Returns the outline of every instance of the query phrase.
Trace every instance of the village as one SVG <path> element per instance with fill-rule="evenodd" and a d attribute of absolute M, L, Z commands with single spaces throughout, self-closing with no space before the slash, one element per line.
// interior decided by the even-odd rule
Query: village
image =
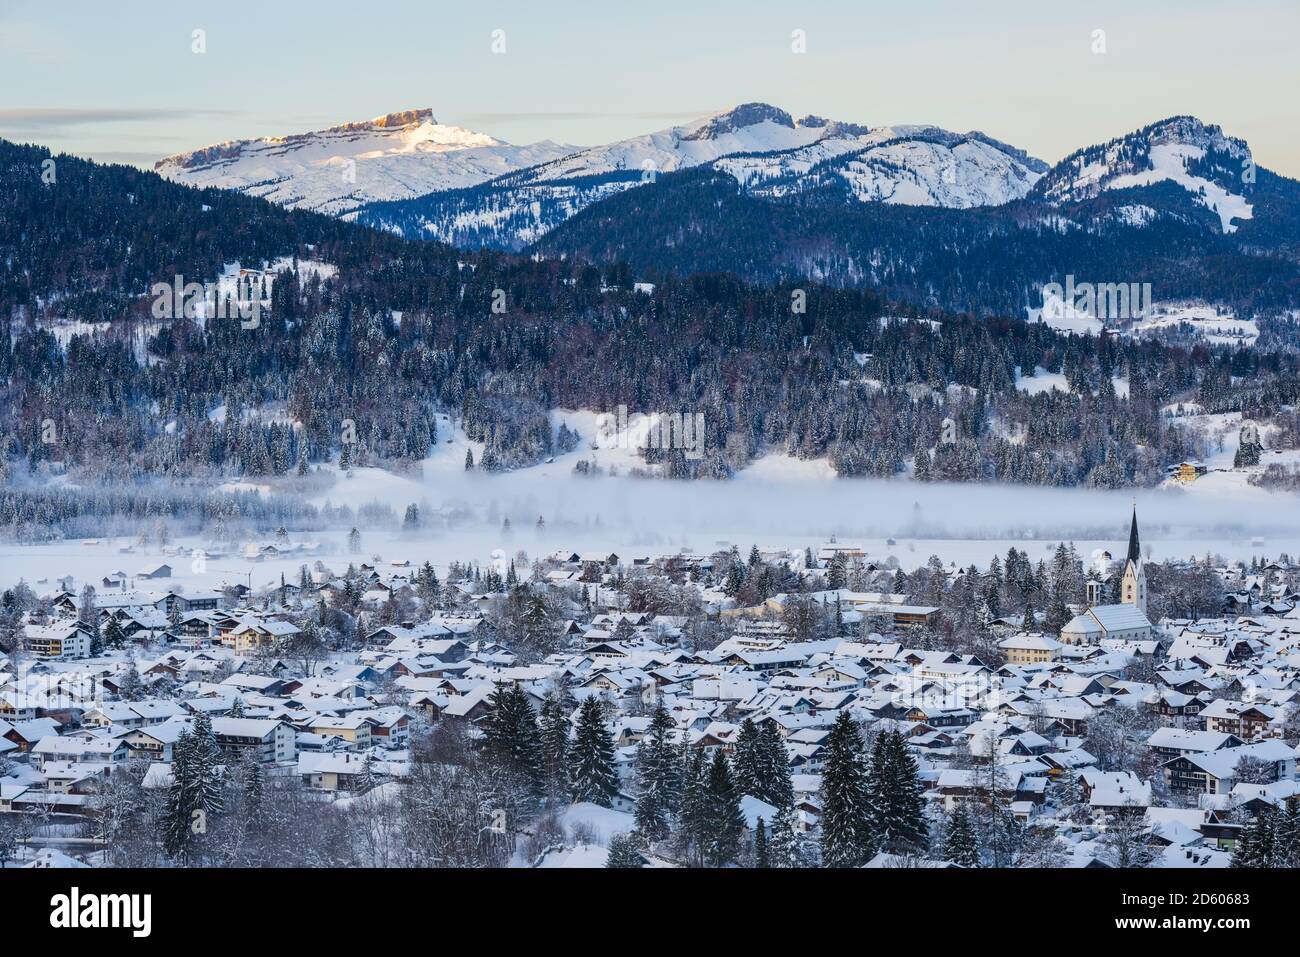
<path fill-rule="evenodd" d="M 938 556 L 911 570 L 852 545 L 636 555 L 557 551 L 530 560 L 525 552 L 449 564 L 316 554 L 283 534 L 253 547 L 303 558 L 298 577 L 256 590 L 229 580 L 210 590 L 169 587 L 173 566 L 161 562 L 84 583 L 66 577 L 45 593 L 9 581 L 0 600 L 0 866 L 10 868 L 185 863 L 280 863 L 316 840 L 345 864 L 546 867 L 809 866 L 1294 867 L 1300 854 L 1300 567 L 1285 556 L 1219 565 L 1208 558 L 1152 563 L 1144 555 L 1135 511 L 1126 547 L 1083 558 L 1065 543 L 1037 564 L 1014 548 L 984 569 L 955 567 Z M 252 839 L 276 806 L 331 823 L 277 845 Z M 476 838 L 426 837 L 420 829 L 462 800 Z M 380 843 L 378 820 L 397 825 Z"/>

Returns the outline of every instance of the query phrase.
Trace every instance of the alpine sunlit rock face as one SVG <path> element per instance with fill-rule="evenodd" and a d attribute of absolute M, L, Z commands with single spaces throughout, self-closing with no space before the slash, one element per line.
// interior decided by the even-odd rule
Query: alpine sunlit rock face
<path fill-rule="evenodd" d="M 162 176 L 187 185 L 235 189 L 292 208 L 301 208 L 341 216 L 368 202 L 416 197 L 429 192 L 472 186 L 499 175 L 573 152 L 574 147 L 547 142 L 518 147 L 478 132 L 437 123 L 430 108 L 404 111 L 308 133 L 225 142 L 161 159 L 154 167 Z"/>

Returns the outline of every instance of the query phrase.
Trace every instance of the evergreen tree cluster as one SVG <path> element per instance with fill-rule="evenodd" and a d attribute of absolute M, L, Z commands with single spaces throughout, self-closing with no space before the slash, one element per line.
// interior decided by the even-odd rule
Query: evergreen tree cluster
<path fill-rule="evenodd" d="M 840 713 L 826 741 L 827 753 L 822 784 L 822 860 L 827 867 L 857 867 L 880 852 L 912 856 L 924 853 L 929 848 L 929 829 L 917 767 L 898 731 L 884 731 L 876 736 L 868 758 L 861 732 L 849 713 Z"/>

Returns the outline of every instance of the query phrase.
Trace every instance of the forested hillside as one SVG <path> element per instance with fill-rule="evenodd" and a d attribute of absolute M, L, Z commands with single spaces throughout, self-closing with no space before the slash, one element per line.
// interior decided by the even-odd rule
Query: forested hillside
<path fill-rule="evenodd" d="M 1300 268 L 1295 249 L 1300 230 L 1300 186 L 1260 169 L 1253 194 L 1258 214 L 1226 235 L 1216 214 L 1196 203 L 1185 189 L 1168 182 L 1110 192 L 1050 208 L 1033 198 L 995 207 L 956 209 L 845 202 L 843 180 L 807 178 L 810 188 L 778 198 L 747 193 L 730 174 L 709 168 L 662 176 L 655 184 L 624 192 L 582 211 L 538 241 L 532 249 L 544 255 L 573 257 L 594 262 L 625 261 L 650 276 L 702 269 L 728 271 L 757 282 L 797 281 L 806 276 L 834 285 L 874 286 L 893 298 L 941 309 L 1023 316 L 1025 308 L 1042 306 L 1041 285 L 1071 275 L 1090 281 L 1151 283 L 1156 299 L 1200 298 L 1228 304 L 1244 312 L 1288 310 L 1300 306 Z M 1150 210 L 1149 219 L 1133 221 L 1134 209 Z"/>
<path fill-rule="evenodd" d="M 41 182 L 42 149 L 0 143 L 0 311 L 10 330 L 0 355 L 0 438 L 9 475 L 57 461 L 88 481 L 276 474 L 338 456 L 346 419 L 356 426 L 349 461 L 407 462 L 424 458 L 436 437 L 434 411 L 450 412 L 471 437 L 488 445 L 480 465 L 488 471 L 532 463 L 552 453 L 551 407 L 703 412 L 707 431 L 702 460 L 664 452 L 671 477 L 726 477 L 766 450 L 827 459 L 844 475 L 895 475 L 924 450 L 923 478 L 1112 486 L 1153 482 L 1166 462 L 1197 452 L 1157 414 L 1162 403 L 1194 396 L 1210 410 L 1274 411 L 1298 397 L 1296 357 L 1287 353 L 1188 347 L 1125 339 L 1068 337 L 1016 318 L 974 316 L 890 302 L 875 290 L 812 285 L 755 286 L 721 273 L 663 277 L 650 293 L 632 286 L 647 276 L 619 262 L 604 266 L 419 243 L 231 193 L 192 190 L 133 169 L 58 157 L 56 183 Z M 286 256 L 293 264 L 275 280 L 268 317 L 253 329 L 234 319 L 152 320 L 150 287 L 176 275 L 202 283 L 236 260 L 246 266 Z M 1016 389 L 1016 373 L 1063 372 L 1073 391 L 1029 394 Z M 683 174 L 699 201 L 730 196 L 718 176 Z M 766 217 L 794 243 L 800 226 L 773 214 L 774 206 L 736 208 Z M 905 235 L 907 210 L 890 207 L 880 220 Z M 926 318 L 929 322 L 881 321 L 885 316 Z M 1127 396 L 1116 394 L 1115 378 L 1127 379 Z M 994 284 L 996 272 L 964 283 Z M 336 265 L 332 275 L 303 263 Z M 720 244 L 711 265 L 731 254 Z M 642 188 L 627 201 L 658 195 Z"/>

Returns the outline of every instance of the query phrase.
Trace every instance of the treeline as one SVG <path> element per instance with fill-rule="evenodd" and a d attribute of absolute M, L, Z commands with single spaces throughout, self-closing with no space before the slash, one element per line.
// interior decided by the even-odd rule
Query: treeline
<path fill-rule="evenodd" d="M 255 492 L 216 492 L 155 484 L 140 486 L 100 486 L 84 489 L 46 485 L 0 488 L 0 537 L 27 543 L 57 540 L 62 538 L 134 535 L 142 531 L 153 536 L 161 525 L 165 536 L 195 534 L 201 530 L 223 528 L 235 532 L 286 525 L 305 530 L 331 527 L 352 518 L 352 510 L 345 505 L 326 513 L 290 495 L 263 496 Z"/>

